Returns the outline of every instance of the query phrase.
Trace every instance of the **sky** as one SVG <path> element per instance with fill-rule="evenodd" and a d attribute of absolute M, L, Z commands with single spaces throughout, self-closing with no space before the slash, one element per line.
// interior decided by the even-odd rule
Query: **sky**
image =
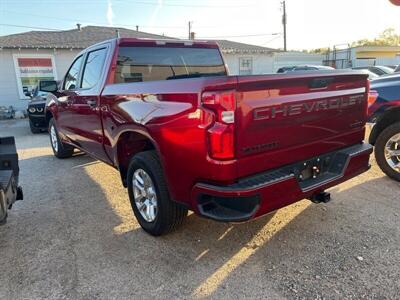
<path fill-rule="evenodd" d="M 274 48 L 283 48 L 283 37 L 281 0 L 112 0 L 0 0 L 0 35 L 5 35 L 33 30 L 42 30 L 49 29 L 62 30 L 76 28 L 76 23 L 80 23 L 84 26 L 89 25 L 114 26 L 135 29 L 137 24 L 141 31 L 181 38 L 188 38 L 188 21 L 192 22 L 192 29 L 198 39 L 225 39 Z M 346 44 L 364 38 L 376 38 L 385 28 L 394 28 L 400 34 L 400 6 L 395 6 L 386 0 L 286 0 L 287 14 L 287 42 L 289 50 L 312 49 Z"/>

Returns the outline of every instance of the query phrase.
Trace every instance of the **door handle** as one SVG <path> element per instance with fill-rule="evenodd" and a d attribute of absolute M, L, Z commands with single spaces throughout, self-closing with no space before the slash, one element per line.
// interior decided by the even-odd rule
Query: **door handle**
<path fill-rule="evenodd" d="M 92 108 L 96 107 L 97 102 L 95 101 L 97 100 L 88 100 L 86 103 Z"/>

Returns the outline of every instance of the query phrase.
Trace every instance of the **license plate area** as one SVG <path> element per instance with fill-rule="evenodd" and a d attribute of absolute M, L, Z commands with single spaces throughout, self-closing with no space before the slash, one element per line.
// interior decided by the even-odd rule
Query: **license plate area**
<path fill-rule="evenodd" d="M 322 184 L 326 181 L 334 180 L 335 178 L 340 176 L 347 164 L 349 157 L 350 156 L 344 153 L 338 152 L 324 155 L 317 157 L 292 165 L 291 173 L 293 173 L 303 191 Z"/>

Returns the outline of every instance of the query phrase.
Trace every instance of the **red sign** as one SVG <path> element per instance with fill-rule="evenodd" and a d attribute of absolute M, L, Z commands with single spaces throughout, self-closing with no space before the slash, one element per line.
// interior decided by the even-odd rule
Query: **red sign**
<path fill-rule="evenodd" d="M 52 62 L 50 58 L 18 58 L 18 66 L 21 67 L 50 67 L 52 66 Z"/>
<path fill-rule="evenodd" d="M 400 6 L 400 0 L 389 0 L 391 3 L 397 6 Z"/>

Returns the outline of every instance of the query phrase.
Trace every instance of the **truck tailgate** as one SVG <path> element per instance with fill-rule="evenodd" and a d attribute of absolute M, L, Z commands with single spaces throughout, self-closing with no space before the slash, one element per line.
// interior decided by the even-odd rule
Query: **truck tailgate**
<path fill-rule="evenodd" d="M 261 171 L 302 160 L 354 144 L 359 143 L 363 140 L 366 118 L 368 86 L 367 76 L 361 73 L 333 71 L 335 72 L 293 74 L 237 77 L 237 106 L 235 118 L 236 132 L 236 153 L 238 160 L 238 176 L 245 176 L 254 172 L 254 166 Z"/>

